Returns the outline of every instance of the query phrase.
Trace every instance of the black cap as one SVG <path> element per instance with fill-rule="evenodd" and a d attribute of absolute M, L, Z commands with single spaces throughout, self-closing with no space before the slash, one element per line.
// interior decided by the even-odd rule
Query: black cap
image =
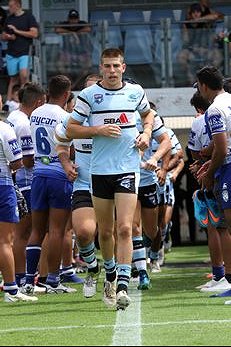
<path fill-rule="evenodd" d="M 69 11 L 68 18 L 79 18 L 79 12 L 77 10 L 73 9 Z"/>

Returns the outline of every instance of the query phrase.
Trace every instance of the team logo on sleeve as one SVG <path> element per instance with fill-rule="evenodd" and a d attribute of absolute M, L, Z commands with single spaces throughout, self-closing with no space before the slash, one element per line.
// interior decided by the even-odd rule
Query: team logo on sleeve
<path fill-rule="evenodd" d="M 213 115 L 209 115 L 209 117 L 208 121 L 210 126 L 212 130 L 212 132 L 218 130 L 222 130 L 224 126 L 224 124 L 222 118 L 220 114 L 211 114 Z"/>
<path fill-rule="evenodd" d="M 103 94 L 95 94 L 94 97 L 95 102 L 98 104 L 102 103 L 104 99 L 103 98 Z"/>
<path fill-rule="evenodd" d="M 21 149 L 16 139 L 12 140 L 8 142 L 10 147 L 11 151 L 13 154 L 15 156 L 21 153 Z"/>

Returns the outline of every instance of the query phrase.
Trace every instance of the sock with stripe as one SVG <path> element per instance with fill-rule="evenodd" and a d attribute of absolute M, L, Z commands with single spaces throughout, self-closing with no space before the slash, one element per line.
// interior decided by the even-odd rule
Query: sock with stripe
<path fill-rule="evenodd" d="M 225 270 L 223 265 L 221 266 L 212 266 L 213 279 L 216 281 L 218 281 L 225 276 Z"/>
<path fill-rule="evenodd" d="M 94 241 L 87 246 L 86 247 L 82 247 L 78 245 L 80 255 L 83 260 L 87 265 L 88 271 L 88 273 L 97 273 L 99 270 L 98 264 L 95 253 L 95 246 Z"/>
<path fill-rule="evenodd" d="M 26 247 L 26 261 L 27 265 L 26 280 L 26 284 L 30 284 L 34 285 L 34 281 L 37 271 L 41 253 L 41 248 L 40 246 L 32 245 L 34 246 L 30 245 Z"/>
<path fill-rule="evenodd" d="M 116 268 L 115 259 L 113 256 L 113 258 L 109 260 L 105 260 L 104 262 L 104 266 L 106 274 L 106 280 L 110 282 L 114 282 L 116 278 Z"/>
<path fill-rule="evenodd" d="M 126 291 L 127 293 L 130 278 L 131 276 L 131 265 L 125 264 L 118 264 L 117 267 L 118 276 L 117 281 L 117 293 L 122 290 Z"/>
<path fill-rule="evenodd" d="M 75 269 L 74 271 L 73 265 L 69 265 L 71 266 L 66 266 L 62 267 L 61 272 L 61 274 L 67 276 L 71 276 L 75 274 Z"/>
<path fill-rule="evenodd" d="M 9 293 L 11 295 L 16 295 L 18 291 L 18 287 L 16 283 L 17 282 L 13 282 L 9 283 L 4 283 L 4 284 L 3 288 L 4 292 Z"/>
<path fill-rule="evenodd" d="M 155 261 L 159 260 L 159 252 L 157 252 L 150 250 L 149 255 L 151 261 Z"/>
<path fill-rule="evenodd" d="M 135 266 L 138 271 L 147 270 L 146 259 L 146 251 L 144 246 L 143 237 L 141 236 L 137 236 L 139 237 L 133 237 L 133 257 L 132 262 Z"/>
<path fill-rule="evenodd" d="M 48 273 L 47 280 L 46 279 L 46 284 L 49 285 L 54 288 L 57 288 L 60 283 L 60 275 L 59 270 L 58 272 L 50 273 Z"/>
<path fill-rule="evenodd" d="M 24 273 L 17 273 L 16 275 L 15 273 L 16 281 L 16 282 L 19 288 L 23 286 L 26 282 L 26 274 Z"/>

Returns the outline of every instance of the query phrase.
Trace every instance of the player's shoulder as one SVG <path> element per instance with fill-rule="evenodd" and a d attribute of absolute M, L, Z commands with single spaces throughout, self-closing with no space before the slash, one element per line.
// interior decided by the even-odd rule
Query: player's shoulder
<path fill-rule="evenodd" d="M 8 124 L 2 121 L 0 121 L 0 134 L 2 137 L 6 137 L 10 136 L 12 137 L 16 137 L 15 132 L 12 127 Z"/>

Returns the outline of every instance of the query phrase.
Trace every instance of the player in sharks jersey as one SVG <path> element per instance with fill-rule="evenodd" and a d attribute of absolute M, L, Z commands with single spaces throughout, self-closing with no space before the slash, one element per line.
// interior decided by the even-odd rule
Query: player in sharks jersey
<path fill-rule="evenodd" d="M 119 49 L 105 49 L 101 56 L 101 70 L 103 78 L 101 82 L 83 90 L 78 97 L 74 113 L 70 119 L 67 128 L 67 135 L 71 138 L 93 138 L 93 145 L 90 171 L 91 178 L 93 202 L 99 229 L 99 239 L 106 272 L 106 279 L 104 293 L 104 300 L 106 304 L 123 309 L 131 303 L 127 291 L 131 270 L 132 252 L 132 223 L 137 201 L 137 191 L 139 180 L 139 149 L 144 150 L 149 146 L 154 117 L 145 94 L 141 86 L 122 82 L 122 77 L 126 67 L 123 54 Z M 117 262 L 118 280 L 116 286 L 116 266 L 114 256 L 114 210 L 116 206 L 117 220 Z M 135 110 L 140 112 L 144 126 L 144 131 L 136 140 L 136 123 Z M 89 127 L 81 126 L 86 119 L 89 119 Z"/>
<path fill-rule="evenodd" d="M 158 205 L 157 192 L 157 185 L 154 179 L 154 172 L 157 167 L 157 164 L 160 159 L 167 154 L 171 147 L 170 140 L 162 121 L 153 109 L 155 116 L 153 130 L 149 148 L 145 150 L 142 156 L 141 168 L 140 172 L 141 176 L 139 187 L 137 207 L 133 223 L 133 262 L 139 272 L 139 284 L 138 289 L 149 289 L 149 281 L 147 273 L 146 257 L 142 234 L 142 226 L 146 235 L 153 241 L 157 232 L 156 209 Z M 158 147 L 155 153 L 152 152 L 152 140 L 154 139 L 158 142 Z M 144 130 L 139 116 L 137 122 L 137 128 L 140 133 Z M 140 222 L 142 217 L 142 223 Z"/>
<path fill-rule="evenodd" d="M 30 201 L 31 195 L 31 188 L 34 160 L 34 150 L 32 141 L 29 117 L 34 110 L 45 102 L 45 91 L 38 85 L 33 83 L 29 83 L 19 91 L 20 105 L 19 110 L 11 112 L 7 119 L 8 123 L 14 128 L 18 142 L 22 150 L 23 158 L 23 167 L 16 171 L 16 183 L 26 200 L 27 206 L 29 213 L 17 224 L 16 228 L 17 232 L 15 233 L 14 244 L 14 254 L 15 262 L 16 280 L 19 287 L 25 282 L 25 253 L 26 247 L 31 231 L 31 205 Z"/>
<path fill-rule="evenodd" d="M 29 301 L 35 301 L 38 299 L 34 297 L 29 297 L 19 292 L 15 279 L 14 259 L 12 247 L 12 242 L 15 231 L 15 223 L 18 223 L 19 219 L 19 215 L 17 205 L 17 200 L 12 178 L 11 170 L 18 170 L 22 165 L 22 153 L 14 131 L 9 125 L 0 121 L 0 168 L 1 166 L 0 175 L 0 269 L 3 275 L 4 285 L 3 289 L 5 293 L 4 299 L 6 302 Z"/>
<path fill-rule="evenodd" d="M 48 258 L 48 271 L 47 284 L 46 288 L 49 293 L 60 293 L 69 292 L 69 289 L 60 284 L 60 276 L 59 271 L 61 260 L 63 240 L 65 228 L 70 213 L 71 203 L 72 184 L 68 179 L 63 169 L 55 150 L 54 133 L 55 127 L 64 120 L 68 113 L 63 109 L 71 92 L 71 83 L 69 79 L 62 75 L 52 77 L 49 83 L 49 103 L 37 108 L 32 114 L 30 119 L 32 139 L 34 144 L 35 158 L 35 166 L 33 176 L 31 191 L 32 227 L 32 233 L 29 240 L 26 253 L 27 259 L 27 265 L 26 284 L 24 287 L 25 292 L 30 293 L 34 291 L 34 280 L 40 257 L 42 243 L 47 231 L 47 224 L 49 229 L 48 237 L 49 241 Z"/>

